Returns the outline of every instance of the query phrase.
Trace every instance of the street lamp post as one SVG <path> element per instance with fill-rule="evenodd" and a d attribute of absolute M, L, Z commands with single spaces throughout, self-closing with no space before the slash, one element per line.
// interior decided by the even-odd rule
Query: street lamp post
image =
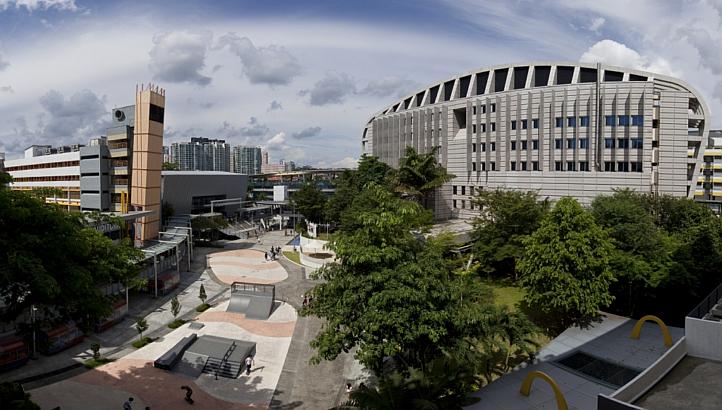
<path fill-rule="evenodd" d="M 31 305 L 31 318 L 32 334 L 33 350 L 32 355 L 32 359 L 37 359 L 36 348 L 36 334 L 35 317 L 37 309 L 35 305 Z"/>

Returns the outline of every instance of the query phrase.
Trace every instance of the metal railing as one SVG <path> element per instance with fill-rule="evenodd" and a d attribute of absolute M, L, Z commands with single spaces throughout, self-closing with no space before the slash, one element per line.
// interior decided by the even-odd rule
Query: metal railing
<path fill-rule="evenodd" d="M 718 302 L 722 297 L 722 282 L 686 316 L 699 319 L 703 319 Z"/>

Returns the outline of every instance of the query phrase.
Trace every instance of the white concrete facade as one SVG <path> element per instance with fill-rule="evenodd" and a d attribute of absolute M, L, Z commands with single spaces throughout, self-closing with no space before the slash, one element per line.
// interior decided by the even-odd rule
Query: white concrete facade
<path fill-rule="evenodd" d="M 587 204 L 597 195 L 610 193 L 615 188 L 629 188 L 642 192 L 694 198 L 709 130 L 709 109 L 699 94 L 683 81 L 652 73 L 605 65 L 570 62 L 534 62 L 522 64 L 498 66 L 472 71 L 432 85 L 392 104 L 372 117 L 363 130 L 362 151 L 397 168 L 406 146 L 411 146 L 421 153 L 429 152 L 435 145 L 440 147 L 438 161 L 457 177 L 441 189 L 435 203 L 435 213 L 438 218 L 469 217 L 475 214 L 470 200 L 474 190 L 501 187 L 538 191 L 540 197 L 554 199 L 570 195 Z"/>

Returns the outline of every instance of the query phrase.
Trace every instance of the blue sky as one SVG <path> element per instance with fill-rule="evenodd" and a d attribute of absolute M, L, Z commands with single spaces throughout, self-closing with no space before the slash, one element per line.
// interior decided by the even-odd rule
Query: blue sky
<path fill-rule="evenodd" d="M 224 139 L 233 144 L 260 145 L 269 150 L 272 161 L 283 159 L 321 166 L 351 166 L 360 154 L 360 135 L 366 119 L 401 96 L 461 72 L 496 64 L 547 59 L 598 61 L 679 76 L 697 88 L 711 107 L 714 125 L 722 128 L 722 25 L 722 0 L 652 1 L 528 0 L 496 1 L 449 0 L 437 1 L 198 1 L 122 2 L 73 0 L 0 0 L 0 150 L 13 157 L 30 144 L 86 143 L 88 139 L 103 134 L 112 107 L 132 104 L 135 84 L 153 82 L 167 89 L 166 144 L 199 135 Z"/>

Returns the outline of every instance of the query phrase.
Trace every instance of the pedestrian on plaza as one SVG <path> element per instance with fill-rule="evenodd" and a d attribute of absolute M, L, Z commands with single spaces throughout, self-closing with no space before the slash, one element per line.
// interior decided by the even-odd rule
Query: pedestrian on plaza
<path fill-rule="evenodd" d="M 293 251 L 294 253 L 297 252 L 296 246 L 294 244 L 293 246 Z"/>
<path fill-rule="evenodd" d="M 123 410 L 132 410 L 132 403 L 134 400 L 134 398 L 133 397 L 129 397 L 127 401 L 124 402 L 123 406 Z"/>
<path fill-rule="evenodd" d="M 265 262 L 266 260 L 267 262 L 269 258 L 268 253 L 269 252 L 265 252 L 264 255 Z"/>
<path fill-rule="evenodd" d="M 250 375 L 252 366 L 254 364 L 254 360 L 252 356 L 250 355 L 246 357 L 245 361 L 246 371 L 246 375 Z"/>
<path fill-rule="evenodd" d="M 304 308 L 307 307 L 308 303 L 308 298 L 304 293 L 302 305 Z"/>
<path fill-rule="evenodd" d="M 187 403 L 192 404 L 194 403 L 194 401 L 191 397 L 193 393 L 193 391 L 189 386 L 185 385 L 184 385 L 180 387 L 181 390 L 185 390 L 185 399 L 184 399 Z"/>
<path fill-rule="evenodd" d="M 350 383 L 346 383 L 346 393 L 350 393 L 352 390 L 352 384 Z"/>

